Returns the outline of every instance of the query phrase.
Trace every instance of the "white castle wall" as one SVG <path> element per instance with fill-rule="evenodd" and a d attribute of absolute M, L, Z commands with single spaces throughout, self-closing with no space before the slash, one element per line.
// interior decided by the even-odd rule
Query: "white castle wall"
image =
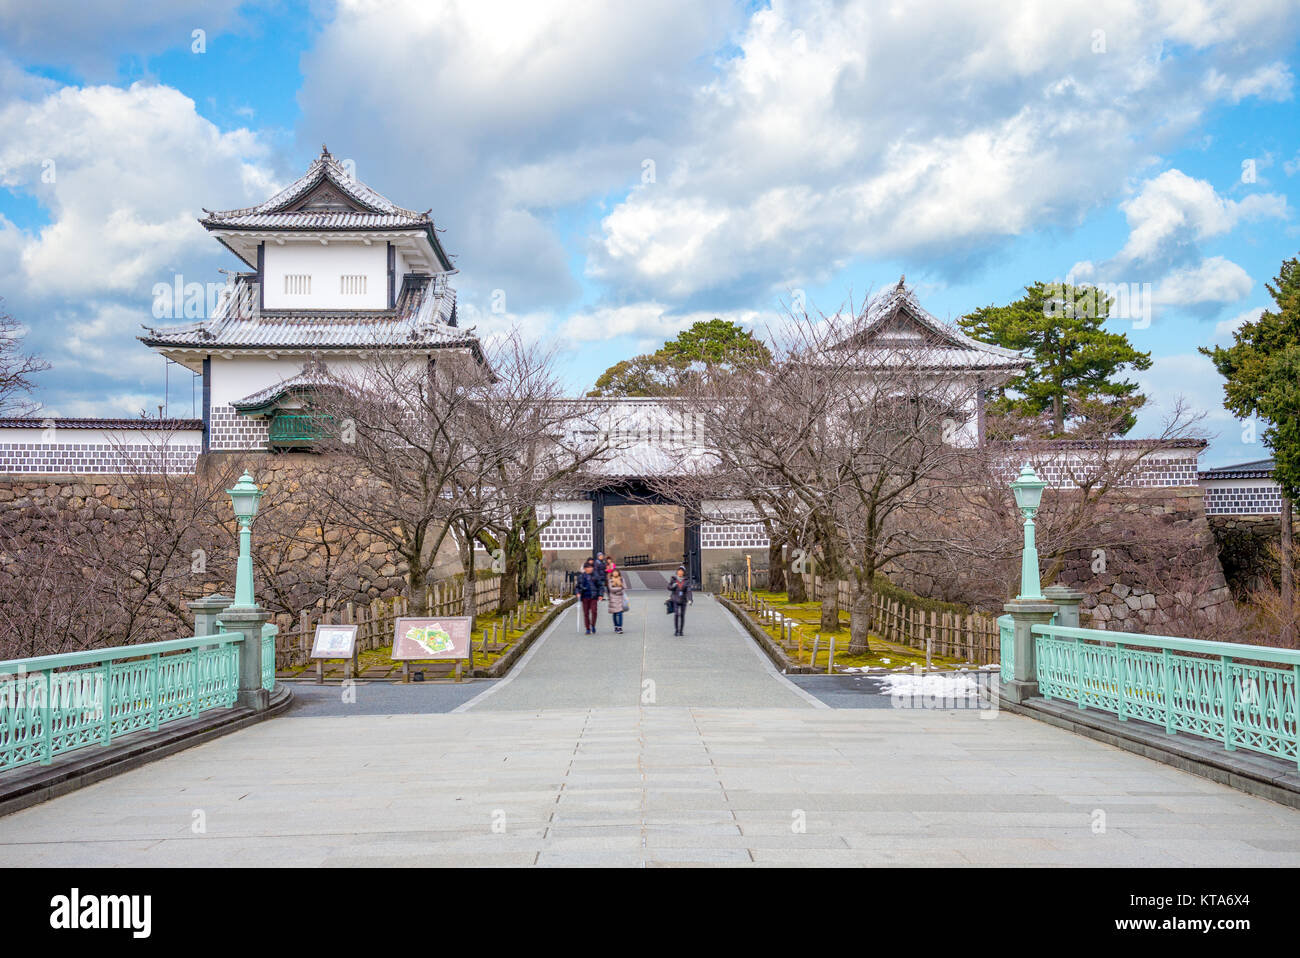
<path fill-rule="evenodd" d="M 554 521 L 542 531 L 540 538 L 541 548 L 545 551 L 580 549 L 590 551 L 593 547 L 593 503 L 589 500 L 581 500 L 555 503 L 539 506 L 537 511 L 539 520 L 544 521 L 554 516 Z"/>
<path fill-rule="evenodd" d="M 269 242 L 265 245 L 263 306 L 267 309 L 383 309 L 388 307 L 388 278 L 387 243 L 374 241 L 369 245 L 331 240 L 327 246 L 318 241 L 278 244 Z M 346 275 L 365 276 L 365 294 L 342 294 L 340 288 L 340 277 Z M 285 275 L 310 275 L 310 292 L 291 294 L 285 292 Z"/>
<path fill-rule="evenodd" d="M 769 539 L 752 503 L 741 500 L 706 500 L 701 503 L 702 522 L 700 532 L 700 545 L 702 550 L 721 549 L 768 549 Z"/>
<path fill-rule="evenodd" d="M 159 429 L 84 429 L 52 425 L 41 428 L 0 427 L 0 474 L 78 475 L 132 473 L 138 471 L 153 473 L 191 474 L 201 449 L 202 431 L 198 429 L 168 431 Z"/>
<path fill-rule="evenodd" d="M 210 449 L 223 451 L 265 449 L 269 436 L 269 418 L 243 416 L 236 411 L 232 404 L 277 383 L 301 373 L 309 357 L 303 354 L 266 357 L 214 358 L 211 364 L 211 384 L 209 428 Z M 364 375 L 365 360 L 354 357 L 339 357 L 324 362 L 327 368 L 341 376 Z"/>
<path fill-rule="evenodd" d="M 1075 486 L 1074 478 L 1087 475 L 1096 468 L 1087 452 L 1049 451 L 1029 450 L 1008 453 L 1003 470 L 1007 483 L 1016 477 L 1023 462 L 1030 462 L 1038 476 L 1049 483 L 1049 488 L 1071 488 Z M 1127 488 L 1145 488 L 1197 486 L 1199 449 L 1176 449 L 1149 456 L 1120 486 Z"/>
<path fill-rule="evenodd" d="M 1204 491 L 1205 510 L 1208 515 L 1281 515 L 1282 497 L 1280 485 L 1272 479 L 1201 480 Z"/>

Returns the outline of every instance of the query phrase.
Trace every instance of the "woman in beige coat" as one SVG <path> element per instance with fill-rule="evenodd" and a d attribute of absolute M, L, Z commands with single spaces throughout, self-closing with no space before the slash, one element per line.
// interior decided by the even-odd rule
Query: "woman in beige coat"
<path fill-rule="evenodd" d="M 612 616 L 616 634 L 623 634 L 623 615 L 627 608 L 626 589 L 620 572 L 613 570 L 610 575 L 607 585 L 608 596 L 607 610 Z"/>

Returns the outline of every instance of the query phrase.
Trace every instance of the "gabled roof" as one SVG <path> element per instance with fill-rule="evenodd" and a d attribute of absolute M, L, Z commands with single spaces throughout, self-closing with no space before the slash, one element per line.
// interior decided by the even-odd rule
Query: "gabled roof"
<path fill-rule="evenodd" d="M 407 346 L 413 349 L 458 347 L 478 348 L 478 340 L 471 330 L 457 328 L 455 292 L 443 277 L 408 275 L 393 310 L 267 310 L 260 307 L 256 274 L 239 274 L 211 320 L 161 327 L 142 326 L 148 333 L 137 338 L 151 347 L 220 350 L 229 348 L 276 349 L 347 349 Z"/>
<path fill-rule="evenodd" d="M 289 394 L 303 394 L 322 388 L 337 386 L 337 382 L 330 377 L 323 364 L 314 360 L 308 360 L 300 372 L 239 400 L 234 401 L 230 404 L 237 410 L 246 414 L 255 414 L 266 410 Z"/>
<path fill-rule="evenodd" d="M 953 368 L 1015 372 L 1025 368 L 1029 362 L 1017 351 L 978 341 L 966 335 L 955 325 L 940 320 L 924 308 L 905 284 L 905 278 L 900 278 L 898 284 L 883 297 L 870 306 L 865 327 L 855 336 L 831 347 L 838 350 L 852 350 L 859 354 L 864 367 L 886 367 L 904 364 L 940 369 Z"/>
<path fill-rule="evenodd" d="M 1207 469 L 1198 472 L 1198 479 L 1207 480 L 1252 479 L 1272 478 L 1275 465 L 1274 458 Z"/>
<path fill-rule="evenodd" d="M 200 221 L 207 225 L 246 225 L 242 222 L 250 217 L 284 214 L 284 222 L 292 222 L 295 216 L 309 217 L 318 212 L 347 212 L 361 215 L 384 216 L 413 225 L 421 225 L 429 221 L 429 211 L 419 213 L 399 207 L 358 180 L 323 147 L 322 152 L 299 179 L 267 200 L 252 207 L 223 211 L 204 210 L 206 216 Z"/>
<path fill-rule="evenodd" d="M 453 266 L 438 240 L 430 211 L 420 213 L 400 207 L 356 178 L 323 146 L 320 154 L 303 175 L 283 190 L 261 203 L 250 207 L 221 211 L 204 210 L 205 215 L 198 222 L 210 231 L 377 231 L 418 230 L 425 232 L 444 269 L 451 270 Z"/>

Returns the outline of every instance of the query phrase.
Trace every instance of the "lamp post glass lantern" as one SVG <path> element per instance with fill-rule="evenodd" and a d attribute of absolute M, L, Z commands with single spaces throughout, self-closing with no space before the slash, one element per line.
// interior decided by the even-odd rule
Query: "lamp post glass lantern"
<path fill-rule="evenodd" d="M 226 491 L 231 498 L 235 517 L 239 524 L 240 548 L 237 570 L 235 596 L 232 607 L 255 607 L 251 552 L 251 525 L 258 510 L 259 501 L 263 493 L 255 484 L 250 474 L 246 470 L 235 486 Z"/>
<path fill-rule="evenodd" d="M 1030 464 L 1026 462 L 1016 480 L 1010 483 L 1018 509 L 1024 518 L 1024 543 L 1022 559 L 1020 599 L 1042 599 L 1038 557 L 1036 547 L 1034 517 L 1040 507 L 1043 489 L 1049 484 L 1037 476 Z"/>

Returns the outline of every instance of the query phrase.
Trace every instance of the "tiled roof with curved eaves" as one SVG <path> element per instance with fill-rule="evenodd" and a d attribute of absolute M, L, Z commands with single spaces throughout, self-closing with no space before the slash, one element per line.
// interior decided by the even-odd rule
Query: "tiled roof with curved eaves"
<path fill-rule="evenodd" d="M 296 211 L 280 213 L 240 213 L 232 215 L 223 214 L 219 223 L 209 219 L 204 220 L 205 225 L 219 225 L 224 228 L 263 230 L 392 230 L 429 227 L 432 222 L 429 217 L 421 214 L 385 214 L 329 211 L 321 212 Z"/>
<path fill-rule="evenodd" d="M 434 277 L 408 277 L 393 310 L 267 310 L 260 308 L 255 279 L 246 274 L 240 275 L 212 319 L 164 327 L 144 327 L 147 333 L 137 338 L 151 347 L 188 347 L 217 350 L 226 348 L 287 349 L 336 349 L 407 346 L 414 348 L 476 347 L 479 343 L 473 332 L 456 327 L 455 291 L 446 282 Z"/>
<path fill-rule="evenodd" d="M 1198 478 L 1204 480 L 1257 479 L 1272 478 L 1275 467 L 1275 462 L 1272 458 L 1268 459 L 1205 469 L 1198 473 Z"/>
<path fill-rule="evenodd" d="M 914 368 L 1014 372 L 1023 370 L 1029 362 L 1020 352 L 974 339 L 953 324 L 942 321 L 923 307 L 901 277 L 897 285 L 871 305 L 862 328 L 856 335 L 832 346 L 833 350 L 849 354 L 862 368 L 887 368 L 902 365 Z"/>
<path fill-rule="evenodd" d="M 398 206 L 354 177 L 348 169 L 323 148 L 321 154 L 298 180 L 265 201 L 254 206 L 223 211 L 207 211 L 200 221 L 207 228 L 250 229 L 389 229 L 409 227 L 432 227 L 429 212 L 419 213 Z M 293 209 L 326 182 L 347 200 L 347 209 Z"/>

